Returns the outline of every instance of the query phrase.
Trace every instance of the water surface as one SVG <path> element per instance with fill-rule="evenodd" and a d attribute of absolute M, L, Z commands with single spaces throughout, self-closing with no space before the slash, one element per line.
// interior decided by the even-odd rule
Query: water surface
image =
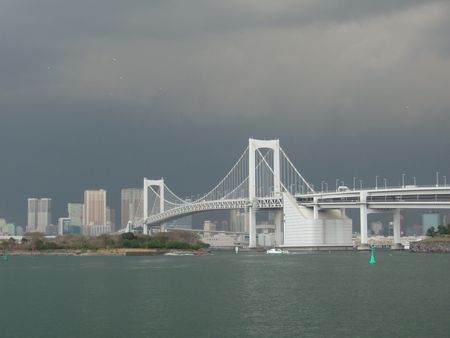
<path fill-rule="evenodd" d="M 220 253 L 208 256 L 110 257 L 11 257 L 8 262 L 0 262 L 0 289 L 2 293 L 0 311 L 1 337 L 446 337 L 450 336 L 450 255 L 381 251 L 377 255 L 377 264 L 370 267 L 368 252 L 327 252 L 278 256 L 250 253 Z"/>

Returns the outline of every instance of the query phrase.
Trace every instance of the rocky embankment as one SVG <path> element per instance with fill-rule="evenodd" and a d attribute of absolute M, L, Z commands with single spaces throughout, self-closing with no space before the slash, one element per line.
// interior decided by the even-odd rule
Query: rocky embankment
<path fill-rule="evenodd" d="M 421 241 L 413 242 L 410 243 L 410 251 L 412 252 L 427 253 L 425 252 L 432 253 L 450 253 L 450 239 L 446 238 L 447 239 L 438 239 L 432 238 L 430 239 L 426 239 Z"/>

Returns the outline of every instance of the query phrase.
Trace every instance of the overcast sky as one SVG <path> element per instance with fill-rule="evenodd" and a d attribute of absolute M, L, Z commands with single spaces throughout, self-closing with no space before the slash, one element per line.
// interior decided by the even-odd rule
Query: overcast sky
<path fill-rule="evenodd" d="M 398 184 L 404 172 L 409 180 L 416 175 L 419 184 L 434 183 L 435 171 L 450 176 L 450 1 L 410 0 L 230 0 L 224 1 L 202 0 L 78 0 L 2 0 L 0 6 L 0 216 L 21 225 L 26 223 L 26 198 L 31 197 L 51 197 L 54 205 L 53 220 L 66 215 L 66 202 L 82 202 L 84 189 L 107 189 L 109 205 L 118 208 L 121 187 L 141 186 L 143 177 L 164 177 L 171 188 L 182 196 L 208 191 L 227 171 L 247 145 L 249 137 L 279 138 L 282 146 L 304 176 L 317 186 L 323 178 L 333 187 L 336 177 L 351 185 L 353 175 L 361 177 L 367 185 L 375 185 L 375 175 L 387 177 L 389 183 Z"/>

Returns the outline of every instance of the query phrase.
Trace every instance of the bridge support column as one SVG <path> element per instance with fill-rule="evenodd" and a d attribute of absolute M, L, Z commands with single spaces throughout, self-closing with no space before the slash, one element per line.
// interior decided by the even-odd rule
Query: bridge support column
<path fill-rule="evenodd" d="M 275 213 L 275 245 L 277 246 L 281 246 L 284 244 L 283 235 L 283 221 L 284 215 L 282 210 L 277 210 Z"/>
<path fill-rule="evenodd" d="M 165 190 L 164 179 L 162 178 L 158 180 L 153 180 L 144 178 L 143 185 L 143 223 L 144 221 L 143 228 L 143 234 L 148 235 L 149 233 L 148 225 L 146 224 L 146 220 L 149 216 L 148 211 L 148 187 L 155 186 L 159 188 L 159 205 L 160 203 L 159 213 L 163 213 L 165 204 L 164 191 Z"/>
<path fill-rule="evenodd" d="M 248 215 L 249 229 L 249 247 L 252 248 L 256 248 L 257 244 L 256 229 L 256 214 L 255 210 L 253 206 L 250 206 L 247 211 Z"/>
<path fill-rule="evenodd" d="M 313 219 L 315 220 L 319 219 L 318 213 L 319 209 L 318 204 L 318 198 L 316 197 L 313 198 L 314 203 L 313 210 Z"/>
<path fill-rule="evenodd" d="M 366 192 L 362 191 L 361 190 L 360 197 L 360 234 L 361 242 L 359 248 L 358 246 L 358 250 L 367 250 L 369 249 L 367 233 L 367 221 L 368 217 L 367 208 L 367 203 L 366 205 L 367 197 Z"/>
<path fill-rule="evenodd" d="M 393 214 L 393 243 L 391 247 L 392 250 L 399 250 L 403 249 L 403 245 L 401 243 L 400 224 L 401 226 L 401 210 L 399 209 L 394 209 Z"/>

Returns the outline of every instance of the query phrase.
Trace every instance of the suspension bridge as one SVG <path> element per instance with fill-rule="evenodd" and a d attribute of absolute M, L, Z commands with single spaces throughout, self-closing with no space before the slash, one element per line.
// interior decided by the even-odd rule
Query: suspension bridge
<path fill-rule="evenodd" d="M 435 186 L 421 187 L 413 186 L 379 189 L 351 190 L 343 186 L 335 192 L 314 191 L 313 187 L 296 168 L 279 144 L 279 140 L 265 140 L 249 139 L 249 144 L 229 171 L 215 187 L 195 200 L 184 199 L 175 194 L 167 185 L 163 178 L 155 180 L 144 178 L 143 192 L 143 219 L 135 223 L 143 225 L 143 232 L 147 234 L 150 227 L 163 224 L 175 219 L 202 212 L 217 210 L 229 210 L 238 209 L 245 210 L 249 237 L 249 247 L 256 247 L 257 241 L 256 212 L 260 210 L 270 210 L 275 213 L 275 227 L 274 238 L 277 245 L 287 247 L 327 247 L 331 248 L 352 246 L 352 220 L 346 216 L 345 210 L 349 208 L 360 208 L 360 218 L 361 248 L 367 247 L 367 214 L 375 212 L 392 212 L 394 228 L 394 247 L 400 246 L 400 208 L 450 208 L 450 186 Z"/>

